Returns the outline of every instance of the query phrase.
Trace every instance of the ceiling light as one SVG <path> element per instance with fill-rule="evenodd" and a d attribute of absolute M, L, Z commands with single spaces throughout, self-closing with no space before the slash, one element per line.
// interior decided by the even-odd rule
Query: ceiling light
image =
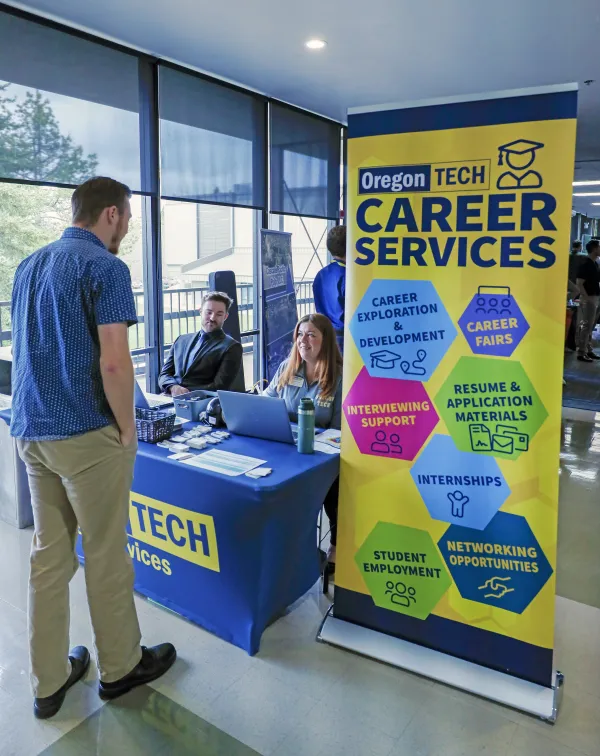
<path fill-rule="evenodd" d="M 583 186 L 600 185 L 600 180 L 595 180 L 593 181 L 575 181 L 573 182 L 573 186 Z"/>
<path fill-rule="evenodd" d="M 600 202 L 592 202 L 594 203 L 590 203 L 593 205 L 600 205 Z"/>
<path fill-rule="evenodd" d="M 600 192 L 593 192 L 589 193 L 573 193 L 574 198 L 575 197 L 593 197 L 600 196 Z"/>
<path fill-rule="evenodd" d="M 324 48 L 327 44 L 325 40 L 314 38 L 316 39 L 310 39 L 304 44 L 308 49 L 315 50 L 319 50 Z"/>

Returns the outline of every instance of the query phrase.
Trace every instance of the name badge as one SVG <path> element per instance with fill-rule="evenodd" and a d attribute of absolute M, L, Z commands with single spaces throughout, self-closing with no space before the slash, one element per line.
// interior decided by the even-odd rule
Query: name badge
<path fill-rule="evenodd" d="M 296 376 L 291 380 L 291 385 L 295 387 L 300 387 L 300 388 L 304 386 L 304 381 L 302 377 L 300 376 Z"/>

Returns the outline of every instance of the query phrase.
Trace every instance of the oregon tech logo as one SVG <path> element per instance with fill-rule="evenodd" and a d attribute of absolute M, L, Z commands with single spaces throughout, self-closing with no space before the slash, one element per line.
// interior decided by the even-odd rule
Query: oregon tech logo
<path fill-rule="evenodd" d="M 218 572 L 220 571 L 216 534 L 213 517 L 165 503 L 131 491 L 130 499 L 129 533 L 136 540 L 202 567 Z"/>
<path fill-rule="evenodd" d="M 359 194 L 396 193 L 400 193 L 407 190 L 411 192 L 429 192 L 431 188 L 431 165 L 408 165 L 406 166 L 399 166 L 359 169 Z"/>
<path fill-rule="evenodd" d="M 475 160 L 458 162 L 389 166 L 359 168 L 358 195 L 398 194 L 408 193 L 464 191 L 474 189 L 489 190 L 490 160 Z"/>

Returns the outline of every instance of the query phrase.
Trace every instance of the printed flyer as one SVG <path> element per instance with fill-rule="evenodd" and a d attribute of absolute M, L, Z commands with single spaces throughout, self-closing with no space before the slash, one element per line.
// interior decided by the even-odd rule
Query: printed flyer
<path fill-rule="evenodd" d="M 552 680 L 559 458 L 565 305 L 577 100 L 576 87 L 565 86 L 419 104 L 361 109 L 349 115 L 348 222 L 349 233 L 341 488 L 334 616 L 549 687 Z"/>

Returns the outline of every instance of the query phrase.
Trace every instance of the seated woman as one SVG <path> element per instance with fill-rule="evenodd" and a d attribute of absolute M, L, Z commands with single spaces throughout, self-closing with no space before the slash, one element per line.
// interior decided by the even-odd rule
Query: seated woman
<path fill-rule="evenodd" d="M 298 422 L 297 410 L 302 398 L 310 396 L 315 406 L 315 426 L 324 429 L 332 428 L 341 430 L 342 394 L 342 357 L 337 344 L 335 331 L 329 319 L 320 313 L 302 317 L 294 329 L 294 343 L 289 357 L 280 366 L 264 395 L 284 399 L 291 422 Z M 339 477 L 331 487 L 325 498 L 324 505 L 325 511 L 330 522 L 330 546 L 327 557 L 330 564 L 335 565 L 335 558 L 337 534 L 337 517 L 339 486 Z"/>

